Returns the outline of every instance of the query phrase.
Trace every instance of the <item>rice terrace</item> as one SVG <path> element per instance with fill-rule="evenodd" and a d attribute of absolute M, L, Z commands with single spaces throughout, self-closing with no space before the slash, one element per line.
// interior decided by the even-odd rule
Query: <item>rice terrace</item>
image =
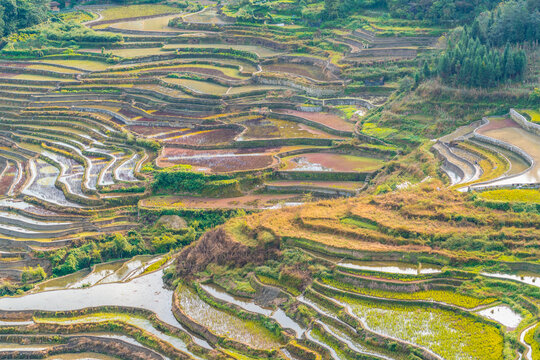
<path fill-rule="evenodd" d="M 0 0 L 0 359 L 197 360 L 540 360 L 540 3 L 536 0 L 422 0 L 149 0 Z"/>

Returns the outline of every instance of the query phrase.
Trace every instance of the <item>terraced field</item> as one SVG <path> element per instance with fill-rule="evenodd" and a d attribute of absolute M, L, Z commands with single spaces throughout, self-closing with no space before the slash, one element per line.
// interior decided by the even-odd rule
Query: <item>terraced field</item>
<path fill-rule="evenodd" d="M 538 175 L 538 164 L 539 156 L 537 152 L 539 139 L 538 134 L 540 128 L 535 124 L 529 121 L 515 110 L 511 110 L 510 116 L 502 118 L 486 118 L 480 123 L 458 129 L 456 132 L 441 139 L 434 147 L 444 160 L 443 169 L 451 180 L 452 185 L 457 188 L 485 190 L 501 188 L 514 188 L 522 186 L 537 187 L 540 182 Z"/>
<path fill-rule="evenodd" d="M 275 171 L 288 169 L 294 151 L 306 152 L 309 158 L 309 149 L 336 147 L 353 137 L 354 123 L 335 106 L 321 104 L 333 100 L 354 106 L 374 107 L 368 100 L 347 96 L 332 89 L 344 83 L 338 65 L 326 66 L 316 57 L 294 55 L 292 46 L 286 41 L 263 39 L 261 45 L 243 43 L 234 36 L 235 25 L 222 20 L 214 7 L 208 7 L 190 14 L 173 7 L 137 5 L 124 7 L 97 7 L 88 9 L 100 15 L 86 25 L 102 33 L 104 29 L 119 34 L 101 49 L 84 45 L 72 56 L 54 54 L 37 57 L 30 55 L 14 60 L 2 60 L 1 97 L 0 104 L 5 111 L 0 124 L 1 154 L 0 190 L 11 204 L 6 211 L 17 208 L 26 218 L 36 218 L 24 209 L 29 206 L 77 218 L 77 222 L 55 225 L 55 230 L 41 235 L 29 228 L 4 225 L 6 240 L 15 244 L 65 244 L 84 235 L 113 230 L 126 230 L 136 226 L 132 206 L 148 193 L 152 174 L 141 170 L 155 167 L 154 171 L 180 165 L 190 166 L 195 171 L 210 174 L 269 171 L 273 180 L 287 179 L 289 192 L 300 194 L 311 188 L 304 184 L 295 189 L 294 182 L 299 177 Z M 354 171 L 366 174 L 379 169 L 387 154 L 364 153 L 359 154 L 323 155 L 332 157 L 319 165 L 332 172 Z M 302 171 L 303 176 L 319 182 L 315 190 L 327 187 L 328 174 L 318 175 L 318 171 Z M 119 206 L 117 219 L 108 219 L 106 228 L 98 226 L 100 213 Z M 219 34 L 202 29 L 208 22 L 227 29 Z M 323 101 L 312 96 L 313 89 L 333 93 Z M 184 29 L 171 19 L 179 16 L 194 29 Z M 342 166 L 327 166 L 329 162 L 343 162 Z M 291 54 L 284 64 L 280 60 L 284 54 Z M 309 105 L 317 112 L 304 111 Z M 353 177 L 342 179 L 344 186 Z M 252 37 L 261 36 L 254 28 Z"/>
<path fill-rule="evenodd" d="M 400 130 L 363 120 L 366 115 L 387 112 L 380 107 L 407 83 L 399 78 L 414 75 L 411 69 L 397 69 L 395 64 L 423 63 L 438 47 L 439 40 L 422 27 L 403 26 L 403 36 L 379 36 L 394 31 L 364 15 L 364 26 L 338 30 L 293 24 L 292 16 L 282 25 L 280 16 L 251 24 L 224 4 L 207 1 L 132 5 L 87 5 L 6 37 L 0 55 L 0 358 L 85 359 L 147 359 L 434 360 L 445 359 L 492 360 L 537 357 L 539 220 L 536 212 L 513 213 L 476 206 L 502 194 L 486 192 L 483 198 L 453 190 L 479 190 L 510 184 L 537 184 L 538 137 L 516 113 L 460 128 L 435 144 L 451 182 L 450 188 L 430 176 L 414 187 L 404 179 L 390 187 L 379 186 L 380 178 L 397 169 L 419 173 L 419 166 L 403 166 L 395 159 L 410 148 L 388 138 Z"/>

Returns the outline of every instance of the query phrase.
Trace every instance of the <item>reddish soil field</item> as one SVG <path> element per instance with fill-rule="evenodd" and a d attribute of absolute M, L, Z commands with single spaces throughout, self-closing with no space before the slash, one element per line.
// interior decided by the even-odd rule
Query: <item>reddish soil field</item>
<path fill-rule="evenodd" d="M 284 63 L 286 64 L 279 64 L 263 65 L 263 69 L 268 71 L 275 72 L 283 72 L 308 77 L 317 80 L 325 81 L 333 79 L 329 77 L 319 68 L 314 66 L 306 65 L 290 64 Z"/>
<path fill-rule="evenodd" d="M 183 130 L 179 129 L 178 131 L 167 132 L 167 133 L 155 136 L 152 137 L 157 140 L 161 140 L 165 141 L 172 138 L 184 135 L 191 133 L 196 132 L 195 130 L 191 129 L 187 129 Z"/>
<path fill-rule="evenodd" d="M 344 120 L 338 116 L 333 114 L 318 112 L 306 112 L 294 110 L 286 109 L 278 109 L 274 112 L 291 115 L 303 118 L 329 127 L 337 130 L 346 131 L 353 131 L 354 125 Z"/>
<path fill-rule="evenodd" d="M 208 130 L 197 132 L 172 139 L 167 140 L 163 142 L 169 143 L 190 145 L 197 146 L 202 146 L 224 144 L 228 143 L 233 141 L 236 136 L 240 133 L 240 129 L 229 129 L 220 129 Z"/>
<path fill-rule="evenodd" d="M 344 154 L 326 153 L 322 152 L 320 153 L 308 153 L 294 156 L 286 159 L 285 161 L 287 165 L 285 170 L 306 171 L 330 171 L 343 172 L 366 171 L 372 171 L 382 166 L 382 162 L 376 159 L 361 157 L 342 155 Z"/>
<path fill-rule="evenodd" d="M 174 113 L 161 111 L 156 111 L 152 113 L 154 115 L 161 116 L 178 117 L 179 115 Z M 189 117 L 196 118 L 200 118 L 204 116 L 200 115 L 194 114 L 189 116 Z M 206 120 L 205 124 L 211 124 L 211 122 L 207 121 Z"/>
<path fill-rule="evenodd" d="M 142 200 L 140 205 L 150 207 L 156 206 L 163 207 L 186 208 L 199 209 L 207 209 L 226 208 L 231 209 L 240 208 L 253 210 L 266 208 L 274 206 L 282 201 L 287 201 L 294 202 L 298 197 L 298 195 L 290 194 L 263 194 L 261 195 L 249 195 L 232 198 L 209 198 L 169 196 L 165 197 L 149 198 Z"/>
<path fill-rule="evenodd" d="M 158 126 L 154 127 L 139 125 L 134 125 L 130 126 L 127 126 L 127 129 L 136 133 L 142 135 L 148 136 L 167 132 L 181 129 L 182 128 L 170 127 L 160 127 Z"/>
<path fill-rule="evenodd" d="M 195 170 L 204 172 L 217 173 L 221 173 L 254 170 L 266 168 L 278 162 L 270 155 L 244 155 L 234 154 L 228 155 L 224 154 L 210 157 L 178 157 L 173 159 L 171 158 L 160 158 L 157 162 L 158 166 L 165 167 L 182 164 L 192 165 Z"/>
<path fill-rule="evenodd" d="M 122 109 L 118 111 L 118 113 L 129 118 L 133 118 L 142 116 L 128 109 Z"/>
<path fill-rule="evenodd" d="M 109 120 L 119 125 L 124 125 L 126 124 L 115 117 L 110 117 Z"/>
<path fill-rule="evenodd" d="M 7 62 L 0 62 L 1 67 L 2 66 L 6 66 L 18 68 L 25 68 L 30 65 L 33 65 L 30 63 L 25 63 Z"/>
<path fill-rule="evenodd" d="M 2 177 L 0 177 L 0 194 L 3 195 L 7 195 L 8 192 L 13 182 L 16 178 L 17 172 L 17 166 L 12 163 L 11 162 L 7 169 L 4 173 Z"/>
<path fill-rule="evenodd" d="M 13 190 L 15 193 L 20 191 L 25 183 L 28 175 L 26 171 L 23 170 L 26 168 L 26 162 L 22 162 L 21 165 L 23 172 L 22 170 L 22 175 L 20 178 L 19 182 L 15 184 Z"/>
<path fill-rule="evenodd" d="M 18 74 L 12 73 L 4 73 L 0 72 L 0 78 L 11 78 L 15 76 L 16 75 Z"/>
<path fill-rule="evenodd" d="M 301 123 L 297 123 L 290 121 L 285 121 L 270 119 L 255 119 L 242 122 L 241 124 L 247 127 L 247 129 L 242 136 L 244 140 L 282 138 L 314 138 L 337 139 L 343 139 L 342 137 L 336 136 L 310 126 Z"/>
<path fill-rule="evenodd" d="M 220 155 L 250 154 L 271 154 L 276 153 L 282 148 L 249 148 L 227 149 L 198 150 L 169 147 L 165 146 L 160 157 L 166 158 L 174 156 L 179 157 L 181 156 L 186 157 L 194 157 L 192 156 L 206 157 Z"/>
<path fill-rule="evenodd" d="M 504 128 L 515 127 L 519 128 L 520 127 L 514 120 L 507 118 L 503 118 L 505 119 L 490 119 L 490 122 L 486 125 L 482 126 L 479 130 L 480 133 L 486 132 L 486 131 L 499 129 Z"/>
<path fill-rule="evenodd" d="M 215 69 L 195 67 L 180 67 L 176 68 L 168 68 L 165 70 L 160 70 L 163 72 L 168 72 L 166 73 L 175 72 L 188 72 L 219 77 L 226 79 L 233 80 L 238 80 L 238 78 L 231 77 L 227 75 L 225 75 L 222 71 Z M 150 69 L 145 71 L 141 71 L 141 73 L 149 73 L 157 71 Z"/>

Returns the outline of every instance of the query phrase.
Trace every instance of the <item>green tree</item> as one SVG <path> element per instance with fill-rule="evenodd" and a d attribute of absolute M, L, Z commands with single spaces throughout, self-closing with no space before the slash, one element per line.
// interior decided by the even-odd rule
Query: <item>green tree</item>
<path fill-rule="evenodd" d="M 43 0 L 0 0 L 0 30 L 2 35 L 5 36 L 20 29 L 32 26 L 45 21 L 48 17 L 48 11 L 49 1 Z"/>
<path fill-rule="evenodd" d="M 21 279 L 23 283 L 34 282 L 40 281 L 46 279 L 47 275 L 43 268 L 39 265 L 36 267 L 25 267 L 22 274 Z"/>

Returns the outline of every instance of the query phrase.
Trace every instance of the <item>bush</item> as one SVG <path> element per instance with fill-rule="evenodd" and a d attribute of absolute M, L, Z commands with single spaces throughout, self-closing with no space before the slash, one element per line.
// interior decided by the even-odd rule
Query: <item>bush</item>
<path fill-rule="evenodd" d="M 39 264 L 36 268 L 30 267 L 25 267 L 23 271 L 22 276 L 21 278 L 23 283 L 36 282 L 43 280 L 47 277 L 47 275 L 43 268 Z"/>

